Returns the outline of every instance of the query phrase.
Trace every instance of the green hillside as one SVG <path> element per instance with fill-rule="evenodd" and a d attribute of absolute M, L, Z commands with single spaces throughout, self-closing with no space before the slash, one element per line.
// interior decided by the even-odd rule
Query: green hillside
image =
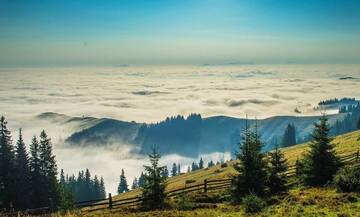
<path fill-rule="evenodd" d="M 186 180 L 190 180 L 195 181 L 190 184 L 197 184 L 203 183 L 205 179 L 210 179 L 229 178 L 231 175 L 237 173 L 231 165 L 235 163 L 234 161 L 229 161 L 231 162 L 227 162 L 227 167 L 222 168 L 220 164 L 213 167 L 200 170 L 169 178 L 167 184 L 167 190 L 169 191 L 180 188 L 187 186 L 185 185 Z M 354 153 L 360 149 L 360 131 L 355 131 L 334 138 L 333 142 L 336 146 L 335 145 L 336 152 L 340 155 L 346 155 L 352 153 Z M 308 143 L 281 149 L 288 161 L 290 166 L 295 164 L 296 159 L 301 157 L 302 154 L 307 151 Z M 140 190 L 134 190 L 129 192 L 118 195 L 114 197 L 114 200 L 122 198 L 126 198 L 135 196 L 140 194 Z"/>
<path fill-rule="evenodd" d="M 275 196 L 271 198 L 271 202 L 261 213 L 255 214 L 251 216 L 359 216 L 360 210 L 360 195 L 356 193 L 341 193 L 332 188 L 307 188 L 299 186 L 294 186 L 286 196 Z M 233 205 L 227 202 L 217 203 L 211 203 L 193 202 L 194 210 L 183 211 L 172 209 L 162 211 L 140 212 L 136 210 L 120 209 L 109 210 L 105 209 L 93 212 L 88 212 L 86 208 L 78 212 L 67 213 L 67 217 L 77 216 L 174 216 L 244 216 L 248 216 L 241 205 Z M 171 191 L 177 189 L 185 187 L 187 185 L 194 185 L 203 183 L 205 179 L 215 179 L 228 178 L 237 173 L 232 166 L 236 161 L 230 161 L 223 165 L 218 165 L 204 169 L 169 178 L 167 184 L 167 191 Z M 341 156 L 343 156 L 355 153 L 360 149 L 360 130 L 350 133 L 335 137 L 333 141 L 337 153 Z M 303 144 L 282 149 L 290 165 L 294 165 L 295 161 L 307 150 L 309 144 Z M 226 195 L 226 191 L 221 190 L 206 194 L 199 192 L 190 193 L 187 197 L 196 200 L 202 197 L 221 197 Z M 112 197 L 114 201 L 141 195 L 139 190 L 135 190 Z M 177 200 L 172 199 L 168 201 L 176 206 Z M 186 182 L 191 182 L 191 184 L 186 184 Z"/>

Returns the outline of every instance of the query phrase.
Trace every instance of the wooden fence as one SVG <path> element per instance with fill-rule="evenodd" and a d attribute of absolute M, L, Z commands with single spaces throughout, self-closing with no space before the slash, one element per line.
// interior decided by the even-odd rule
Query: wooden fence
<path fill-rule="evenodd" d="M 84 211 L 92 212 L 93 211 L 108 209 L 127 208 L 138 206 L 142 201 L 142 197 L 138 196 L 127 198 L 114 200 L 110 193 L 107 198 L 103 199 L 77 202 L 74 205 L 75 208 L 85 208 Z M 206 193 L 210 191 L 219 190 L 227 190 L 231 185 L 231 178 L 224 179 L 206 179 L 201 183 L 192 185 L 188 185 L 182 188 L 172 190 L 165 192 L 169 198 L 192 192 L 202 192 Z M 340 155 L 341 161 L 347 164 L 360 164 L 360 155 L 358 150 L 357 152 L 345 155 Z M 52 211 L 51 207 L 41 207 L 43 208 L 32 209 L 27 211 L 27 213 L 32 214 L 47 213 Z M 286 174 L 290 178 L 295 176 L 296 165 L 290 165 Z M 295 179 L 294 181 L 288 183 L 289 187 L 297 183 Z"/>

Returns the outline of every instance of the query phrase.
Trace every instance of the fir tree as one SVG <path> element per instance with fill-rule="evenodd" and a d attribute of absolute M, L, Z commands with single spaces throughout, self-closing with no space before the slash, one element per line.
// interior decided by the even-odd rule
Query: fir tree
<path fill-rule="evenodd" d="M 178 165 L 178 169 L 177 174 L 180 175 L 181 174 L 181 170 L 180 163 Z"/>
<path fill-rule="evenodd" d="M 100 182 L 97 176 L 97 175 L 94 176 L 93 185 L 93 193 L 92 198 L 97 199 L 101 199 L 104 197 L 101 197 L 101 187 Z"/>
<path fill-rule="evenodd" d="M 129 191 L 127 182 L 124 172 L 123 168 L 121 171 L 120 180 L 118 187 L 118 191 L 117 189 L 118 194 Z"/>
<path fill-rule="evenodd" d="M 212 161 L 208 162 L 208 168 L 209 168 L 215 165 L 213 161 L 211 160 Z"/>
<path fill-rule="evenodd" d="M 199 169 L 199 167 L 197 163 L 193 162 L 191 166 L 191 171 L 195 171 Z"/>
<path fill-rule="evenodd" d="M 200 158 L 199 165 L 199 169 L 203 169 L 204 167 L 204 163 L 202 158 Z"/>
<path fill-rule="evenodd" d="M 287 147 L 292 146 L 296 144 L 296 133 L 295 126 L 291 124 L 288 124 L 284 133 L 282 140 L 282 147 Z"/>
<path fill-rule="evenodd" d="M 43 129 L 40 135 L 40 143 L 39 147 L 40 153 L 40 171 L 42 179 L 43 189 L 45 190 L 43 199 L 44 199 L 45 206 L 49 206 L 52 208 L 56 207 L 60 201 L 59 189 L 57 177 L 57 167 L 55 157 L 52 152 L 52 148 L 51 139 L 47 135 Z"/>
<path fill-rule="evenodd" d="M 30 168 L 30 175 L 31 195 L 32 199 L 33 197 L 32 203 L 33 207 L 40 207 L 43 205 L 41 196 L 43 195 L 42 179 L 42 175 L 40 169 L 40 158 L 39 143 L 36 136 L 33 136 L 32 141 L 30 147 L 30 158 L 29 162 Z"/>
<path fill-rule="evenodd" d="M 86 169 L 85 172 L 84 189 L 84 194 L 85 200 L 91 199 L 92 197 L 92 184 L 91 175 L 89 169 Z"/>
<path fill-rule="evenodd" d="M 0 119 L 0 206 L 1 206 L 7 209 L 13 206 L 16 198 L 15 185 L 14 187 L 15 180 L 15 176 L 14 172 L 15 167 L 14 162 L 14 148 L 12 144 L 11 133 L 7 127 L 7 122 L 3 116 Z"/>
<path fill-rule="evenodd" d="M 340 159 L 336 155 L 334 150 L 334 146 L 331 142 L 333 138 L 330 138 L 329 133 L 330 129 L 325 114 L 320 118 L 320 122 L 314 124 L 315 128 L 312 134 L 312 140 L 310 144 L 310 149 L 308 153 L 304 156 L 303 162 L 302 177 L 305 184 L 312 186 L 322 186 L 331 181 L 341 165 L 340 164 Z"/>
<path fill-rule="evenodd" d="M 22 132 L 20 128 L 19 131 L 19 137 L 16 145 L 15 156 L 15 163 L 16 181 L 15 186 L 16 184 L 16 200 L 15 205 L 17 209 L 23 210 L 30 207 L 30 203 L 31 199 L 29 196 L 29 193 L 31 189 L 30 182 L 30 178 L 29 159 L 28 154 L 26 150 L 25 144 L 22 137 Z"/>
<path fill-rule="evenodd" d="M 234 165 L 235 169 L 238 171 L 238 175 L 233 178 L 231 190 L 232 190 L 233 199 L 239 203 L 241 196 L 247 195 L 252 193 L 260 196 L 264 195 L 266 174 L 266 163 L 264 160 L 264 155 L 261 151 L 262 145 L 256 127 L 255 132 L 251 132 L 248 128 L 246 123 L 245 131 L 243 132 L 241 144 L 240 142 L 239 147 L 240 150 L 237 155 L 237 159 L 241 162 L 238 164 Z"/>
<path fill-rule="evenodd" d="M 159 164 L 160 154 L 157 152 L 156 147 L 154 147 L 152 153 L 148 155 L 150 159 L 151 166 L 144 166 L 146 171 L 145 180 L 145 184 L 142 190 L 142 208 L 146 210 L 153 209 L 158 209 L 164 207 L 164 202 L 166 195 L 165 191 L 166 179 L 161 176 L 162 171 L 165 167 L 160 167 Z"/>
<path fill-rule="evenodd" d="M 271 194 L 275 194 L 282 193 L 287 191 L 286 182 L 287 184 L 287 177 L 285 173 L 287 171 L 288 167 L 287 161 L 284 156 L 284 155 L 278 147 L 277 145 L 275 149 L 275 150 L 271 152 L 269 152 L 269 158 L 270 158 L 269 162 L 270 164 L 269 169 L 269 173 L 268 186 Z"/>
<path fill-rule="evenodd" d="M 169 173 L 167 167 L 168 166 L 164 166 L 164 171 L 163 169 L 162 175 L 163 177 L 168 178 L 169 177 Z"/>
<path fill-rule="evenodd" d="M 144 187 L 145 185 L 146 180 L 145 179 L 145 174 L 142 172 L 138 180 L 139 187 Z"/>
<path fill-rule="evenodd" d="M 100 180 L 100 194 L 101 198 L 106 198 L 106 194 L 105 185 L 103 177 L 101 177 Z"/>
<path fill-rule="evenodd" d="M 137 178 L 135 177 L 132 184 L 131 189 L 133 190 L 138 188 L 139 186 Z"/>
<path fill-rule="evenodd" d="M 172 176 L 176 176 L 177 174 L 177 167 L 176 163 L 173 163 L 172 170 L 171 171 L 172 173 L 171 174 Z"/>

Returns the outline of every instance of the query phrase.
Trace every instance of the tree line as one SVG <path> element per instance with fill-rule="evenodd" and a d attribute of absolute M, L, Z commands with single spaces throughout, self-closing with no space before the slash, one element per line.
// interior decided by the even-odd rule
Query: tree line
<path fill-rule="evenodd" d="M 104 182 L 102 178 L 98 179 L 96 175 L 92 180 L 88 170 L 79 172 L 77 179 L 74 175 L 65 177 L 62 170 L 58 180 L 58 171 L 52 144 L 51 140 L 43 129 L 39 136 L 33 135 L 28 152 L 26 148 L 21 129 L 19 129 L 19 133 L 17 141 L 14 146 L 11 133 L 7 126 L 7 122 L 3 116 L 0 119 L 0 209 L 9 210 L 24 210 L 34 208 L 48 207 L 52 210 L 73 206 L 73 201 L 83 200 L 88 200 L 92 198 L 105 198 L 105 192 Z"/>
<path fill-rule="evenodd" d="M 76 202 L 91 200 L 95 200 L 107 198 L 106 197 L 105 185 L 103 177 L 98 178 L 97 174 L 92 178 L 90 172 L 87 168 L 85 171 L 79 171 L 77 177 L 74 174 L 65 176 L 63 170 L 61 170 L 60 177 L 60 186 L 67 191 L 71 193 L 70 199 Z"/>
<path fill-rule="evenodd" d="M 54 155 L 52 151 L 52 144 L 45 131 L 41 132 L 39 137 L 33 136 L 30 146 L 30 154 L 27 153 L 26 146 L 22 136 L 22 132 L 20 128 L 18 139 L 15 146 L 13 144 L 10 130 L 7 127 L 7 122 L 3 116 L 0 118 L 0 207 L 7 209 L 12 209 L 23 210 L 32 207 L 54 207 L 59 205 L 61 196 L 57 178 L 57 167 Z"/>

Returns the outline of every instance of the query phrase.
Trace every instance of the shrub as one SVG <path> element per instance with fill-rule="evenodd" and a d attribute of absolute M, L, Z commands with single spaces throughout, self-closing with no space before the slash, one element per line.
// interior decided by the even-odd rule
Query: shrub
<path fill-rule="evenodd" d="M 344 192 L 360 192 L 360 167 L 356 166 L 347 166 L 338 171 L 334 179 L 335 184 L 339 190 L 340 190 Z"/>
<path fill-rule="evenodd" d="M 222 163 L 221 166 L 221 168 L 225 168 L 229 166 L 228 165 L 227 163 Z"/>
<path fill-rule="evenodd" d="M 253 213 L 260 212 L 266 205 L 265 201 L 259 197 L 254 194 L 251 194 L 244 197 L 243 196 L 242 202 L 245 207 L 245 212 L 249 213 Z"/>
<path fill-rule="evenodd" d="M 189 199 L 188 195 L 184 194 L 182 194 L 179 196 L 179 200 L 177 204 L 177 208 L 180 210 L 191 210 L 194 206 L 194 205 Z"/>
<path fill-rule="evenodd" d="M 190 180 L 185 180 L 185 184 L 189 184 L 197 182 L 195 181 L 197 180 L 188 179 Z"/>

